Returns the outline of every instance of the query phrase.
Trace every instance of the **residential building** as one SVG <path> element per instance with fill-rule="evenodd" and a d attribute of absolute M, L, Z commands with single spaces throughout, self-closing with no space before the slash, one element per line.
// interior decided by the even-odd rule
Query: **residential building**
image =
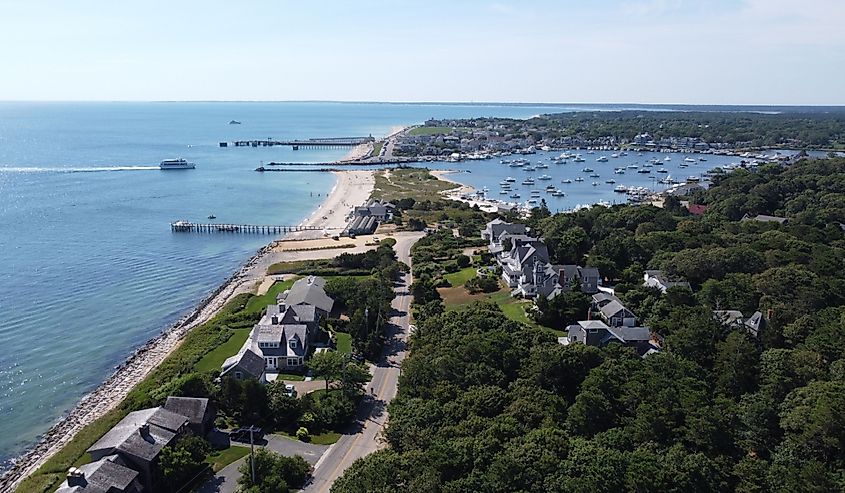
<path fill-rule="evenodd" d="M 775 222 L 779 224 L 784 224 L 788 222 L 788 218 L 759 214 L 755 216 L 752 216 L 746 213 L 741 220 L 743 222 L 747 221 L 770 222 Z"/>
<path fill-rule="evenodd" d="M 266 382 L 266 377 L 265 370 L 266 364 L 264 358 L 252 350 L 250 344 L 244 344 L 238 353 L 226 359 L 222 366 L 221 373 L 221 377 L 225 376 L 237 379 L 237 380 L 254 379 L 262 383 Z"/>
<path fill-rule="evenodd" d="M 682 287 L 690 289 L 690 284 L 685 280 L 678 278 L 671 278 L 660 270 L 646 270 L 644 274 L 644 285 L 650 287 L 655 287 L 665 294 L 668 289 L 672 287 Z"/>
<path fill-rule="evenodd" d="M 537 278 L 535 274 L 545 275 L 549 261 L 548 251 L 544 243 L 539 239 L 526 236 L 511 236 L 511 249 L 497 254 L 497 260 L 502 269 L 502 278 L 509 287 L 514 289 L 514 296 L 519 295 L 532 298 L 536 293 L 536 286 Z M 553 268 L 549 275 L 556 276 Z M 548 280 L 544 279 L 542 283 Z"/>
<path fill-rule="evenodd" d="M 752 337 L 757 338 L 767 325 L 766 319 L 760 311 L 756 311 L 751 316 L 746 318 L 739 310 L 714 310 L 713 315 L 716 320 L 723 325 L 736 328 L 745 328 Z"/>
<path fill-rule="evenodd" d="M 508 223 L 498 218 L 492 221 L 487 223 L 485 229 L 481 231 L 481 235 L 484 240 L 488 241 L 488 250 L 494 255 L 499 253 L 503 250 L 502 243 L 505 238 L 509 236 L 523 236 L 527 234 L 528 229 L 525 225 Z"/>
<path fill-rule="evenodd" d="M 125 466 L 139 472 L 138 479 L 145 491 L 159 491 L 160 475 L 156 473 L 159 454 L 163 448 L 172 445 L 188 431 L 188 418 L 160 407 L 131 412 L 87 450 L 93 461 L 99 461 L 108 456 L 117 455 L 125 462 Z M 121 474 L 126 472 L 118 469 Z"/>
<path fill-rule="evenodd" d="M 205 436 L 213 429 L 216 416 L 216 409 L 214 403 L 207 398 L 182 397 L 170 396 L 167 399 L 163 407 L 167 410 L 180 415 L 185 416 L 188 420 L 188 425 L 194 434 L 201 437 Z"/>
<path fill-rule="evenodd" d="M 606 293 L 598 293 L 592 296 L 592 309 L 609 327 L 635 327 L 637 322 L 635 314 L 624 305 L 616 296 Z"/>
<path fill-rule="evenodd" d="M 139 479 L 140 473 L 129 467 L 121 457 L 115 454 L 106 456 L 93 462 L 76 467 L 72 467 L 67 471 L 66 480 L 57 488 L 56 493 L 141 493 L 144 489 Z"/>
<path fill-rule="evenodd" d="M 597 268 L 593 267 L 583 267 L 575 265 L 564 265 L 559 267 L 559 281 L 562 291 L 567 291 L 574 286 L 579 286 L 582 292 L 588 294 L 594 294 L 599 292 L 600 278 L 600 274 Z"/>
<path fill-rule="evenodd" d="M 657 345 L 652 340 L 651 330 L 647 327 L 634 327 L 624 326 L 616 327 L 610 326 L 599 320 L 589 320 L 587 321 L 580 321 L 567 327 L 567 337 L 563 342 L 567 344 L 578 343 L 599 347 L 606 347 L 612 344 L 619 344 L 635 348 L 641 357 L 659 350 Z"/>

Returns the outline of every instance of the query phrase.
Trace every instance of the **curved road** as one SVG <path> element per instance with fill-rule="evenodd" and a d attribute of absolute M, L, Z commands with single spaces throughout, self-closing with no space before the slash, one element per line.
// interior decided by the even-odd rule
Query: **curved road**
<path fill-rule="evenodd" d="M 396 396 L 401 363 L 405 356 L 409 329 L 409 318 L 411 298 L 409 287 L 412 281 L 411 273 L 405 275 L 395 285 L 395 296 L 392 305 L 394 311 L 388 327 L 389 338 L 379 363 L 371 367 L 373 377 L 366 389 L 367 393 L 359 408 L 358 419 L 353 428 L 339 439 L 320 459 L 314 468 L 312 481 L 303 491 L 307 493 L 328 493 L 334 481 L 356 460 L 370 454 L 386 445 L 379 437 L 387 418 L 386 405 Z M 413 244 L 424 235 L 420 233 L 396 238 L 397 242 L 394 248 L 398 259 L 411 266 L 410 251 Z"/>

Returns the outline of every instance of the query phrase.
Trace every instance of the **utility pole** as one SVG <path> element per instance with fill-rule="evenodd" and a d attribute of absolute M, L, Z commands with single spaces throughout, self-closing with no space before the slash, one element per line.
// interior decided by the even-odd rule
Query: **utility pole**
<path fill-rule="evenodd" d="M 254 452 L 254 440 L 253 438 L 254 426 L 250 425 L 250 459 L 251 481 L 252 485 L 255 485 L 256 480 L 255 479 Z"/>

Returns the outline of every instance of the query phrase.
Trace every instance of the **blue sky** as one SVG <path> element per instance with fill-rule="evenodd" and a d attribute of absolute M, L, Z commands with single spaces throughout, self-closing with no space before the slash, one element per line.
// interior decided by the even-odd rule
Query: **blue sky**
<path fill-rule="evenodd" d="M 0 100 L 311 100 L 691 103 L 696 104 L 845 104 L 845 0 L 659 0 L 529 1 L 421 0 L 305 1 L 269 0 L 229 1 L 0 0 Z"/>

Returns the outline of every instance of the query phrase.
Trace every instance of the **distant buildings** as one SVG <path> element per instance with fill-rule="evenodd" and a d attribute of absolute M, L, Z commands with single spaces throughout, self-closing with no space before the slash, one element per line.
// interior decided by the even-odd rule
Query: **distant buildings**
<path fill-rule="evenodd" d="M 580 321 L 567 327 L 567 336 L 560 339 L 563 344 L 579 343 L 599 347 L 606 347 L 612 344 L 617 344 L 634 348 L 641 357 L 660 351 L 660 344 L 656 337 L 648 327 L 637 325 L 636 315 L 623 304 L 621 300 L 612 294 L 601 292 L 592 295 L 591 314 L 599 318 L 584 321 Z"/>
<path fill-rule="evenodd" d="M 784 224 L 788 222 L 788 218 L 768 215 L 759 214 L 755 216 L 752 216 L 746 213 L 741 220 L 741 222 L 751 221 L 764 222 L 774 222 L 780 224 Z"/>
<path fill-rule="evenodd" d="M 359 234 L 370 234 L 374 232 L 380 223 L 391 219 L 393 214 L 395 207 L 392 203 L 372 200 L 366 204 L 354 208 L 352 217 L 346 228 L 346 234 L 358 235 Z"/>
<path fill-rule="evenodd" d="M 289 290 L 277 296 L 277 304 L 269 305 L 258 324 L 253 327 L 249 337 L 238 353 L 225 361 L 220 376 L 229 376 L 239 379 L 252 378 L 263 382 L 267 380 L 267 373 L 272 380 L 276 373 L 284 371 L 301 371 L 304 367 L 306 355 L 319 329 L 319 322 L 328 316 L 332 309 L 334 302 L 324 291 L 325 279 L 313 276 L 296 280 Z"/>
<path fill-rule="evenodd" d="M 667 290 L 672 287 L 681 287 L 689 289 L 691 288 L 689 283 L 683 279 L 675 278 L 671 278 L 660 270 L 646 270 L 644 274 L 644 285 L 650 287 L 658 288 L 662 293 L 666 293 Z"/>
<path fill-rule="evenodd" d="M 751 317 L 745 318 L 741 312 L 737 310 L 713 310 L 714 319 L 722 325 L 733 328 L 744 328 L 752 337 L 757 338 L 767 325 L 766 319 L 760 311 L 756 311 Z"/>

